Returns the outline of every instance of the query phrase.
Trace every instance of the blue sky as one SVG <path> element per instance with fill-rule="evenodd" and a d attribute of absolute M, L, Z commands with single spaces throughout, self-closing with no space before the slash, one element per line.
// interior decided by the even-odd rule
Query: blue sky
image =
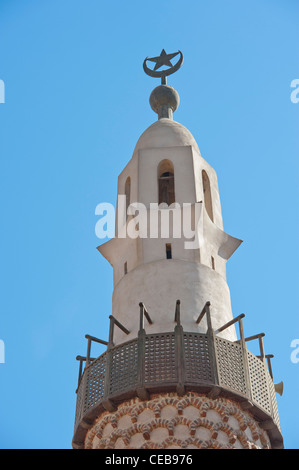
<path fill-rule="evenodd" d="M 298 296 L 298 146 L 299 103 L 291 102 L 291 81 L 299 78 L 298 3 L 294 0 L 209 1 L 193 0 L 110 1 L 94 0 L 0 0 L 0 78 L 5 84 L 5 103 L 0 103 L 1 211 L 1 280 L 0 337 L 5 343 L 5 363 L 0 365 L 0 448 L 70 448 L 74 421 L 78 366 L 75 356 L 86 352 L 85 333 L 108 339 L 108 317 L 111 313 L 112 269 L 95 248 L 102 242 L 95 236 L 95 207 L 102 202 L 116 203 L 117 176 L 131 157 L 137 138 L 156 118 L 148 103 L 150 92 L 159 82 L 143 73 L 142 64 L 145 57 L 159 55 L 163 47 L 168 52 L 183 51 L 184 66 L 167 81 L 179 91 L 181 103 L 173 118 L 189 128 L 197 141 L 203 157 L 215 168 L 218 176 L 225 231 L 245 241 L 226 265 L 234 316 L 245 312 L 244 327 L 246 336 L 263 332 L 266 352 L 275 354 L 272 363 L 275 382 L 284 381 L 284 397 L 277 396 L 281 425 L 286 448 L 299 448 L 298 423 L 299 364 L 291 361 L 291 341 L 299 337 Z M 95 346 L 91 354 L 100 355 L 104 350 Z"/>

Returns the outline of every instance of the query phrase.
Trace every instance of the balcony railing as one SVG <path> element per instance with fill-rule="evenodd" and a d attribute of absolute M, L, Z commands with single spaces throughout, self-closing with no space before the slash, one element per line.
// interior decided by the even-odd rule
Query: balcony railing
<path fill-rule="evenodd" d="M 273 448 L 283 447 L 270 359 L 272 355 L 264 355 L 263 333 L 245 339 L 243 329 L 243 313 L 217 330 L 213 330 L 210 313 L 210 303 L 207 302 L 197 320 L 198 325 L 205 315 L 207 320 L 207 333 L 184 332 L 180 319 L 180 301 L 176 302 L 175 327 L 173 332 L 146 334 L 144 327 L 144 317 L 151 325 L 152 321 L 142 302 L 140 306 L 140 326 L 137 338 L 116 346 L 113 345 L 113 333 L 115 324 L 129 335 L 128 330 L 110 315 L 109 343 L 87 335 L 88 343 L 86 357 L 76 356 L 80 362 L 73 447 L 78 448 L 84 447 L 84 441 L 87 430 L 91 427 L 94 420 L 100 413 L 106 410 L 113 412 L 122 401 L 135 397 L 145 400 L 150 398 L 150 393 L 175 391 L 181 396 L 190 391 L 204 393 L 212 399 L 220 395 L 238 401 L 243 409 L 248 409 L 268 433 Z M 239 325 L 240 339 L 234 342 L 223 338 L 218 334 L 235 323 Z M 90 358 L 91 344 L 92 340 L 107 345 L 107 351 L 97 358 Z M 256 356 L 247 349 L 246 343 L 254 339 L 259 339 L 260 355 Z M 83 362 L 87 363 L 82 374 Z"/>

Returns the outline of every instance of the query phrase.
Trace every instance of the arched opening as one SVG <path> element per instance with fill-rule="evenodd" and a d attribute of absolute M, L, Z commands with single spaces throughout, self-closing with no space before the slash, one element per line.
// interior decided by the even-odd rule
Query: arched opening
<path fill-rule="evenodd" d="M 215 260 L 213 256 L 211 256 L 211 266 L 214 271 L 215 269 Z"/>
<path fill-rule="evenodd" d="M 172 259 L 172 248 L 170 243 L 167 243 L 166 246 L 166 259 Z"/>
<path fill-rule="evenodd" d="M 202 171 L 202 176 L 203 190 L 205 207 L 208 214 L 211 220 L 213 221 L 213 216 L 212 201 L 210 183 L 209 178 L 205 170 Z"/>
<path fill-rule="evenodd" d="M 125 188 L 126 204 L 126 221 L 128 217 L 127 211 L 130 204 L 131 194 L 131 181 L 130 177 L 127 177 L 125 184 Z"/>
<path fill-rule="evenodd" d="M 158 204 L 165 203 L 169 205 L 175 202 L 174 176 L 174 170 L 172 162 L 168 160 L 164 160 L 159 164 L 158 171 Z"/>

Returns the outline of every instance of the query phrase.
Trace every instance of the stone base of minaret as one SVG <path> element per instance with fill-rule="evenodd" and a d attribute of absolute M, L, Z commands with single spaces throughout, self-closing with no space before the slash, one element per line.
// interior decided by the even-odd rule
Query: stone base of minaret
<path fill-rule="evenodd" d="M 271 444 L 266 431 L 262 429 L 248 411 L 242 410 L 238 403 L 225 398 L 210 399 L 203 395 L 196 393 L 190 392 L 181 397 L 174 393 L 152 394 L 149 400 L 143 401 L 137 398 L 123 402 L 115 412 L 105 412 L 101 414 L 87 433 L 84 445 L 86 449 L 208 449 L 271 449 Z"/>

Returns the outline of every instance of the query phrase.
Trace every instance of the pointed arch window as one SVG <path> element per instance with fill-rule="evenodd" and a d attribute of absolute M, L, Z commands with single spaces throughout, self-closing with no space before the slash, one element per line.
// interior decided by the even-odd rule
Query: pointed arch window
<path fill-rule="evenodd" d="M 171 244 L 166 244 L 166 259 L 172 259 L 172 249 Z"/>
<path fill-rule="evenodd" d="M 128 217 L 127 211 L 130 204 L 131 194 L 131 181 L 130 177 L 127 177 L 125 184 L 125 188 L 126 206 L 126 221 Z"/>
<path fill-rule="evenodd" d="M 212 199 L 211 194 L 210 181 L 208 176 L 205 170 L 203 170 L 202 173 L 202 178 L 203 190 L 204 198 L 205 208 L 211 220 L 213 221 L 213 216 Z"/>
<path fill-rule="evenodd" d="M 164 160 L 160 162 L 158 169 L 158 204 L 165 203 L 169 205 L 175 202 L 174 174 L 174 170 L 172 162 L 168 160 Z"/>

